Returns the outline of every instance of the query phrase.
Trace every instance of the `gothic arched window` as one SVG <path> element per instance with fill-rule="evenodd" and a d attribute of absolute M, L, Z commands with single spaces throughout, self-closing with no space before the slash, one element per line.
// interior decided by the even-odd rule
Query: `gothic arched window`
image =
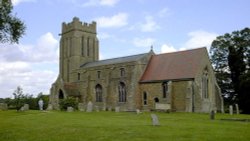
<path fill-rule="evenodd" d="M 208 78 L 208 72 L 209 71 L 205 70 L 202 76 L 202 94 L 203 98 L 208 98 L 208 81 L 209 83 Z"/>
<path fill-rule="evenodd" d="M 96 102 L 102 102 L 103 101 L 102 98 L 102 86 L 99 84 L 97 84 L 95 88 L 96 96 Z"/>
<path fill-rule="evenodd" d="M 126 88 L 125 83 L 121 82 L 120 82 L 118 87 L 119 95 L 119 102 L 126 102 L 126 96 L 127 98 L 126 94 L 127 96 L 126 92 Z"/>
<path fill-rule="evenodd" d="M 167 98 L 168 88 L 168 82 L 163 82 L 162 85 L 163 94 L 163 98 Z"/>

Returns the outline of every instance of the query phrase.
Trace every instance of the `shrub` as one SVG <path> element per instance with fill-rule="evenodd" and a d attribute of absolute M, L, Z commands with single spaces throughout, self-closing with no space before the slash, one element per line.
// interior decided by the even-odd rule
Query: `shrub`
<path fill-rule="evenodd" d="M 69 107 L 74 107 L 72 108 L 77 109 L 77 107 L 78 103 L 76 99 L 72 97 L 69 97 L 65 99 L 61 99 L 59 103 L 60 105 L 60 109 L 62 110 L 66 110 L 68 106 Z"/>

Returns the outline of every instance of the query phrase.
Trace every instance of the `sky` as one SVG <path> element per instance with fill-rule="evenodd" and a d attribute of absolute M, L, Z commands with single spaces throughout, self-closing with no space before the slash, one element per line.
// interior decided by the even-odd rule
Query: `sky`
<path fill-rule="evenodd" d="M 17 86 L 22 86 L 24 94 L 36 96 L 39 93 L 49 94 L 50 86 L 56 79 L 58 75 L 59 61 L 59 45 L 62 21 L 68 23 L 72 21 L 73 17 L 78 17 L 81 21 L 89 23 L 93 21 L 97 21 L 97 35 L 99 40 L 100 56 L 100 60 L 112 58 L 132 55 L 149 52 L 152 45 L 155 54 L 184 50 L 206 46 L 209 50 L 211 43 L 217 36 L 237 30 L 240 30 L 246 27 L 250 27 L 249 8 L 250 0 L 154 0 L 12 0 L 13 6 L 13 15 L 15 15 L 23 21 L 27 27 L 25 35 L 20 39 L 19 44 L 0 44 L 0 98 L 13 97 L 13 93 Z"/>

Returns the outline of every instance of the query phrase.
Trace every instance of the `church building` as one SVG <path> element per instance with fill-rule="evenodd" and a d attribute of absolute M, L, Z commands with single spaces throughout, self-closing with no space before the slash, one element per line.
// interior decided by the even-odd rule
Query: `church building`
<path fill-rule="evenodd" d="M 87 106 L 87 103 L 91 101 L 95 107 L 97 106 L 104 110 L 111 109 L 119 107 L 121 111 L 134 111 L 137 109 L 148 111 L 153 110 L 168 110 L 174 112 L 209 112 L 212 110 L 219 111 L 223 110 L 223 100 L 220 94 L 220 89 L 217 83 L 209 58 L 208 53 L 205 47 L 196 49 L 162 54 L 155 54 L 153 49 L 145 53 L 104 60 L 99 60 L 99 42 L 97 38 L 96 22 L 89 23 L 82 23 L 76 16 L 71 23 L 62 23 L 62 30 L 60 42 L 60 55 L 59 74 L 57 79 L 52 85 L 50 92 L 50 102 L 55 110 L 59 108 L 59 100 L 69 97 L 74 97 L 81 103 Z"/>

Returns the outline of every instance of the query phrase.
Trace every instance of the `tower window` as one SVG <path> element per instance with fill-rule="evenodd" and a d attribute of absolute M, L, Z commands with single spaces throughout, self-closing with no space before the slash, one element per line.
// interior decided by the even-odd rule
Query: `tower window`
<path fill-rule="evenodd" d="M 90 38 L 88 38 L 87 43 L 87 56 L 90 56 Z"/>
<path fill-rule="evenodd" d="M 77 79 L 80 80 L 80 76 L 81 77 L 79 72 L 77 75 Z"/>
<path fill-rule="evenodd" d="M 81 40 L 82 46 L 81 51 L 81 55 L 84 56 L 84 38 L 83 36 Z"/>
<path fill-rule="evenodd" d="M 101 71 L 97 71 L 97 78 L 100 79 L 101 77 Z"/>
<path fill-rule="evenodd" d="M 125 70 L 126 69 L 122 68 L 120 70 L 120 76 L 123 77 L 125 76 Z"/>
<path fill-rule="evenodd" d="M 163 98 L 167 98 L 168 88 L 168 82 L 163 82 L 162 85 L 163 94 Z"/>

